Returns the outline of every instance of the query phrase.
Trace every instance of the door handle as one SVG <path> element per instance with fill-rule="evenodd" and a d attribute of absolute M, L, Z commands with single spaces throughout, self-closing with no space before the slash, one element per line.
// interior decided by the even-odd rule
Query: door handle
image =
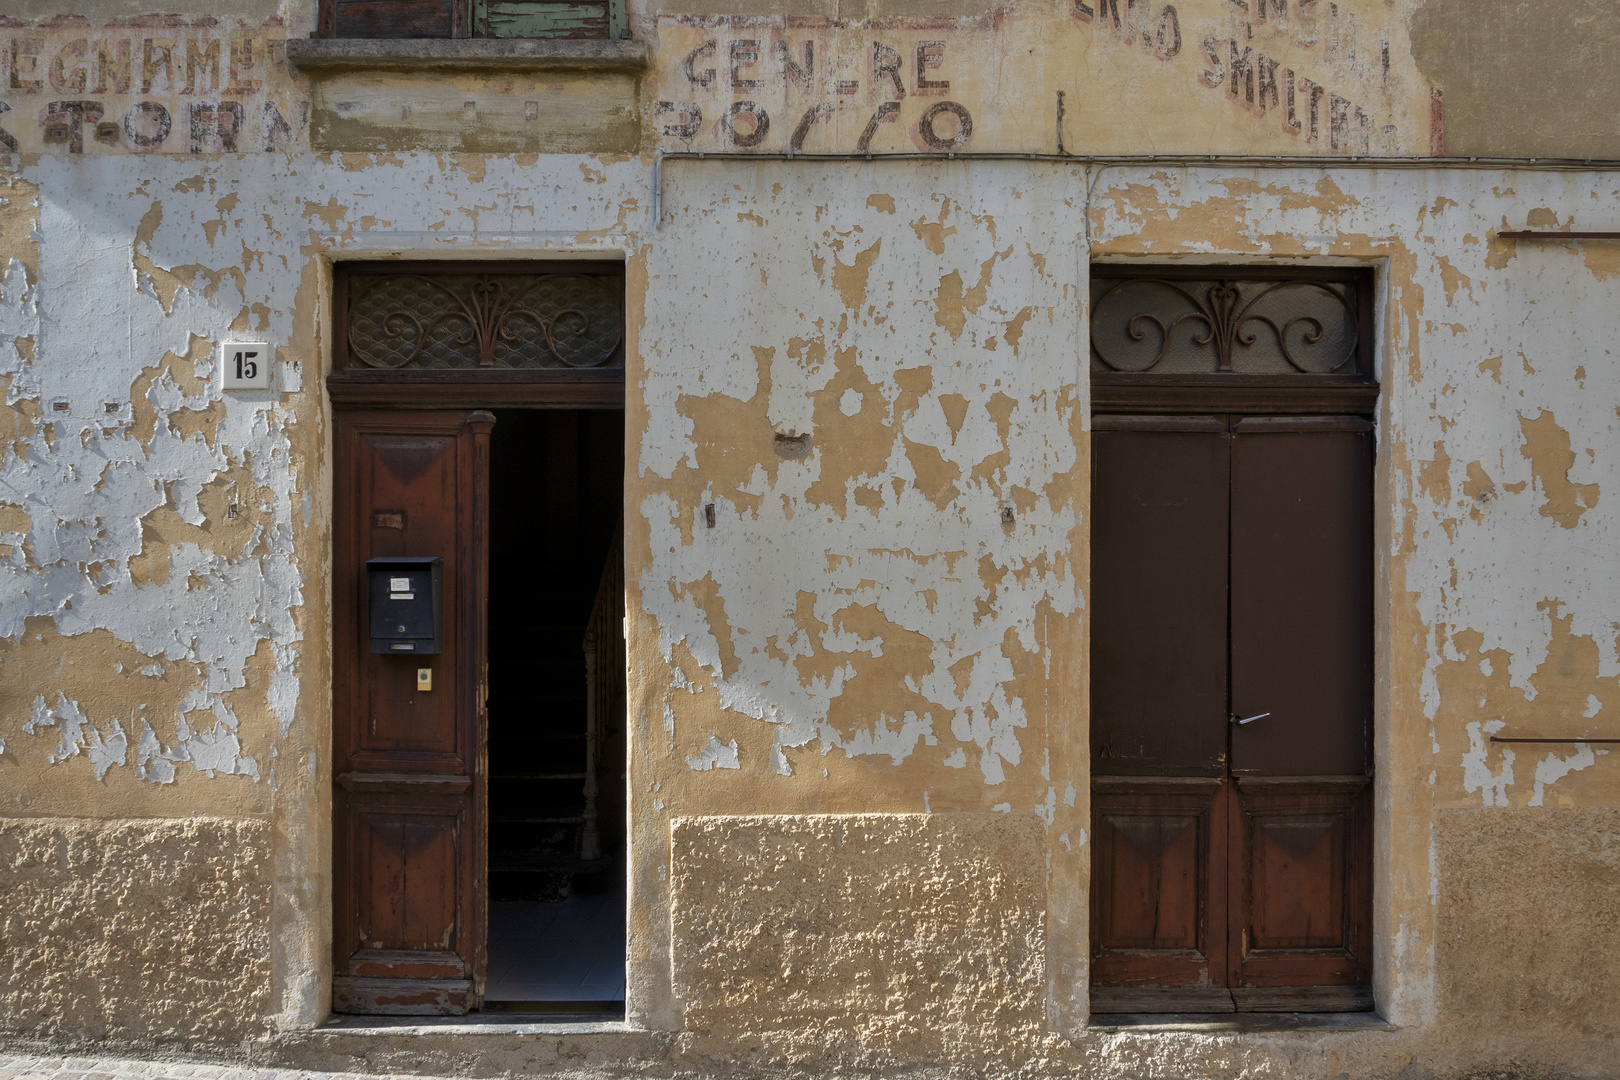
<path fill-rule="evenodd" d="M 1270 712 L 1265 712 L 1247 717 L 1241 718 L 1234 714 L 1231 715 L 1231 722 L 1236 726 L 1243 726 L 1273 714 Z"/>

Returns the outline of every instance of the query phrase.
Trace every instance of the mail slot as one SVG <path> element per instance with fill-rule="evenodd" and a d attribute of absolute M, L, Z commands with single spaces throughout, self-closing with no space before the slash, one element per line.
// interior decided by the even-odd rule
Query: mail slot
<path fill-rule="evenodd" d="M 374 558 L 368 561 L 370 652 L 412 655 L 437 654 L 441 652 L 442 612 L 442 559 L 438 557 Z"/>

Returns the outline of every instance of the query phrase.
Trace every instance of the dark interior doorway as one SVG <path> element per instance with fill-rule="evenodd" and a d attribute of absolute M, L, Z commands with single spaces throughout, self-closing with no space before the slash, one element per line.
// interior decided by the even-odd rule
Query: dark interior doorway
<path fill-rule="evenodd" d="M 489 939 L 486 1011 L 622 1010 L 625 960 L 625 742 L 622 547 L 624 420 L 622 409 L 513 409 L 497 411 L 490 445 L 488 640 L 488 857 Z"/>

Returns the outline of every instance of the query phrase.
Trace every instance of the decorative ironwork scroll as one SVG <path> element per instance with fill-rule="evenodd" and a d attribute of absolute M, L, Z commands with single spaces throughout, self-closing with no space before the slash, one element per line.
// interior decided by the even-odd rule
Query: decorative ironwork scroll
<path fill-rule="evenodd" d="M 608 275 L 492 273 L 425 273 L 354 275 L 350 280 L 347 316 L 349 366 L 389 369 L 456 368 L 586 368 L 623 366 L 620 279 Z"/>
<path fill-rule="evenodd" d="M 1091 320 L 1092 370 L 1177 375 L 1204 373 L 1342 375 L 1361 374 L 1357 303 L 1354 282 L 1310 279 L 1173 278 L 1134 277 L 1094 279 Z"/>

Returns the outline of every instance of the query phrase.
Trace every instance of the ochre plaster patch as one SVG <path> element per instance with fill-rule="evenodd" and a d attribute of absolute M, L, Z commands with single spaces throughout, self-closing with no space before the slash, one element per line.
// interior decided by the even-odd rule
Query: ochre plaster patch
<path fill-rule="evenodd" d="M 0 283 L 0 298 L 8 291 L 34 287 L 39 275 L 40 244 L 36 233 L 39 186 L 16 176 L 0 176 Z M 15 283 L 5 282 L 9 265 L 15 259 L 24 269 L 24 279 Z"/>
<path fill-rule="evenodd" d="M 1590 636 L 1572 633 L 1573 615 L 1561 612 L 1562 602 L 1549 599 L 1539 605 L 1552 633 L 1545 658 L 1524 684 L 1516 684 L 1511 675 L 1512 658 L 1505 650 L 1484 648 L 1480 632 L 1462 629 L 1452 634 L 1434 676 L 1440 704 L 1434 720 L 1440 760 L 1446 764 L 1436 793 L 1442 807 L 1606 806 L 1620 804 L 1620 760 L 1608 747 L 1581 742 L 1582 738 L 1614 737 L 1613 708 L 1620 706 L 1620 675 L 1602 676 L 1599 644 Z M 1549 739 L 1546 743 L 1491 742 L 1492 736 L 1508 739 Z"/>
<path fill-rule="evenodd" d="M 1568 432 L 1559 425 L 1551 411 L 1543 411 L 1533 418 L 1520 415 L 1519 424 L 1523 438 L 1522 455 L 1530 461 L 1532 472 L 1544 498 L 1538 513 L 1557 522 L 1562 528 L 1573 529 L 1579 524 L 1583 514 L 1597 505 L 1600 493 L 1599 484 L 1578 484 L 1571 481 L 1568 474 L 1577 461 Z"/>

